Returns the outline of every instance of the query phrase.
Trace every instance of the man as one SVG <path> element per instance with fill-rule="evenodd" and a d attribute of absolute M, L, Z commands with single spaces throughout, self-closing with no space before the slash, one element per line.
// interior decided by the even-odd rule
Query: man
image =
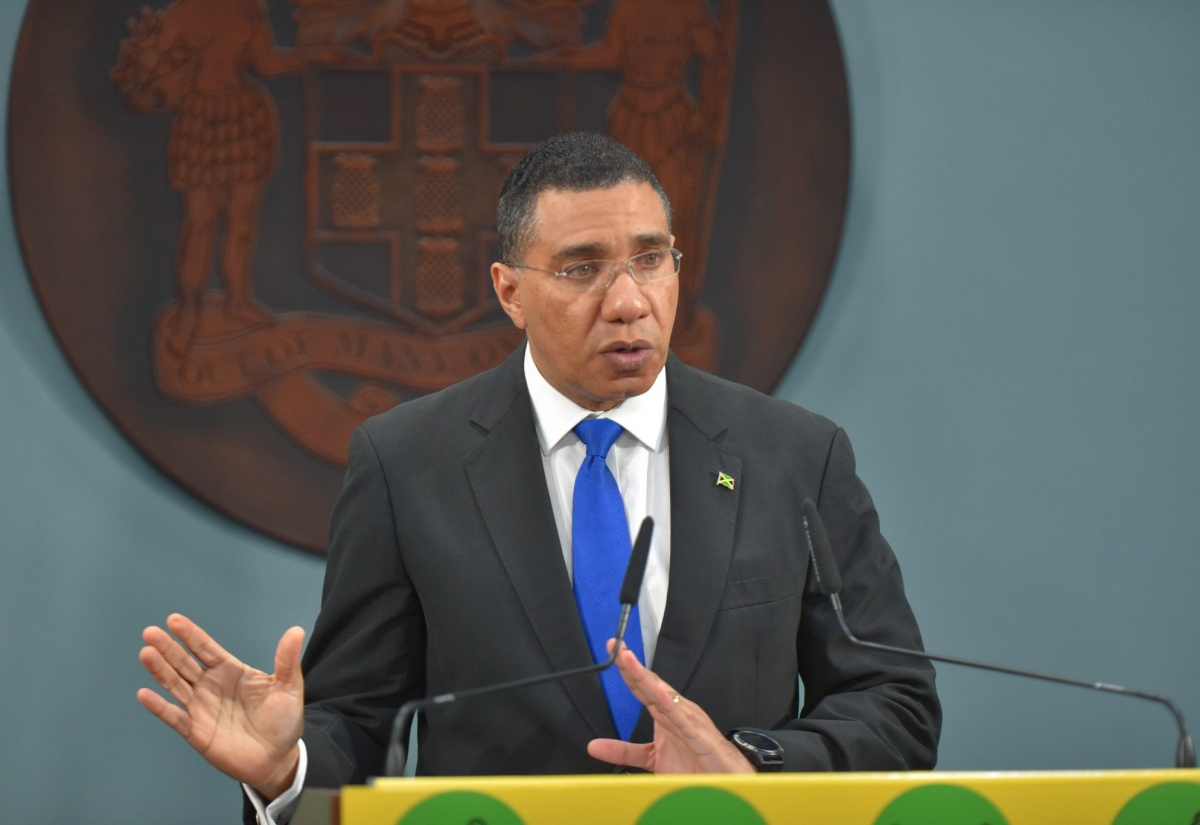
<path fill-rule="evenodd" d="M 500 196 L 501 258 L 491 269 L 497 299 L 529 343 L 494 370 L 370 420 L 354 436 L 345 487 L 334 514 L 323 602 L 300 676 L 301 629 L 293 628 L 280 640 L 274 677 L 244 666 L 181 615 L 167 622 L 195 657 L 160 628 L 147 628 L 141 661 L 182 708 L 145 689 L 139 699 L 219 768 L 245 784 L 258 812 L 277 816 L 303 785 L 340 786 L 380 773 L 388 730 L 397 707 L 406 699 L 579 666 L 593 660 L 576 591 L 587 584 L 576 556 L 592 537 L 571 528 L 590 515 L 572 502 L 590 452 L 581 441 L 588 418 L 610 419 L 623 428 L 602 464 L 614 473 L 627 526 L 653 514 L 658 524 L 636 622 L 649 670 L 627 649 L 617 660 L 625 685 L 645 708 L 628 737 L 618 735 L 617 689 L 590 675 L 434 709 L 420 726 L 418 772 L 433 774 L 581 773 L 627 766 L 653 771 L 896 770 L 932 767 L 941 720 L 930 666 L 848 646 L 810 577 L 799 503 L 816 500 L 841 565 L 851 625 L 863 638 L 913 648 L 921 643 L 893 555 L 880 534 L 872 501 L 856 475 L 849 442 L 835 425 L 807 411 L 686 367 L 667 353 L 679 289 L 668 201 L 648 166 L 625 147 L 599 135 L 569 135 L 547 141 L 515 167 Z M 771 736 L 782 756 L 736 747 L 724 734 L 732 728 L 751 728 Z"/>

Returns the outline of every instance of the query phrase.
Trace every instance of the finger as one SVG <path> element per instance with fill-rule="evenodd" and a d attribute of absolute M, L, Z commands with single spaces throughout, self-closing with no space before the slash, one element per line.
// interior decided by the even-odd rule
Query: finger
<path fill-rule="evenodd" d="M 168 627 L 206 667 L 212 668 L 226 661 L 234 658 L 227 652 L 201 628 L 193 622 L 180 614 L 173 614 L 166 619 Z"/>
<path fill-rule="evenodd" d="M 693 740 L 715 734 L 723 740 L 707 716 L 699 706 L 687 699 L 654 672 L 641 664 L 633 653 L 623 649 L 617 660 L 617 665 L 631 691 L 648 710 L 658 724 L 674 735 Z"/>
<path fill-rule="evenodd" d="M 653 671 L 643 666 L 632 651 L 625 648 L 617 655 L 616 664 L 625 682 L 633 694 L 647 709 L 658 725 L 672 735 L 693 738 L 681 725 L 689 722 L 691 713 L 700 709 L 684 698 Z M 609 640 L 610 653 L 613 641 Z"/>
<path fill-rule="evenodd" d="M 733 747 L 704 710 L 697 704 L 680 695 L 661 679 L 654 689 L 655 701 L 647 706 L 657 726 L 685 747 L 699 763 L 703 770 L 730 771 L 744 771 L 750 763 Z"/>
<path fill-rule="evenodd" d="M 277 648 L 275 659 L 275 677 L 278 682 L 291 689 L 300 689 L 303 685 L 303 679 L 300 666 L 301 654 L 305 633 L 304 629 L 300 627 L 291 627 L 281 638 Z"/>
<path fill-rule="evenodd" d="M 165 700 L 162 696 L 147 688 L 140 688 L 137 694 L 138 701 L 148 710 L 174 730 L 186 740 L 189 736 L 191 727 L 190 718 L 178 707 Z"/>
<path fill-rule="evenodd" d="M 649 744 L 634 744 L 620 740 L 606 739 L 593 739 L 588 743 L 587 750 L 592 757 L 610 764 L 625 766 L 646 770 L 652 770 L 652 762 L 653 746 Z"/>
<path fill-rule="evenodd" d="M 182 677 L 166 660 L 158 649 L 147 645 L 139 651 L 139 660 L 145 668 L 160 686 L 169 692 L 176 700 L 185 705 L 189 703 L 193 694 L 192 683 Z"/>
<path fill-rule="evenodd" d="M 695 741 L 701 733 L 703 723 L 709 719 L 697 705 L 684 697 L 660 679 L 650 692 L 650 697 L 644 700 L 644 704 L 657 724 L 665 728 L 675 736 Z"/>
<path fill-rule="evenodd" d="M 142 637 L 146 644 L 156 649 L 161 655 L 179 674 L 183 678 L 193 684 L 203 676 L 203 669 L 187 650 L 166 632 L 160 628 L 152 626 L 144 629 Z"/>
<path fill-rule="evenodd" d="M 647 708 L 659 702 L 660 686 L 665 686 L 668 693 L 672 689 L 656 674 L 641 664 L 634 653 L 624 646 L 616 659 L 616 665 L 623 678 L 630 690 Z M 608 649 L 610 654 L 615 640 L 609 640 Z"/>

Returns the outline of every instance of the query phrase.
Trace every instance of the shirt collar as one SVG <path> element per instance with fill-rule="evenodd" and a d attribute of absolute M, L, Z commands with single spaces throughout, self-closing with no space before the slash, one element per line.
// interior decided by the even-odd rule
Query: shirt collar
<path fill-rule="evenodd" d="M 534 362 L 527 344 L 524 359 L 524 372 L 533 408 L 539 442 L 543 454 L 548 455 L 579 422 L 589 417 L 604 417 L 615 421 L 648 449 L 657 453 L 663 446 L 666 416 L 666 371 L 661 370 L 649 390 L 643 394 L 626 399 L 614 409 L 604 412 L 596 413 L 579 406 L 564 396 L 544 378 Z"/>

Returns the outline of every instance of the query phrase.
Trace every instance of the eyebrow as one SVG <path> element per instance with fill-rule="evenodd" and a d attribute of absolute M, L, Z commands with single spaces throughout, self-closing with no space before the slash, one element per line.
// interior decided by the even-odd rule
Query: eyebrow
<path fill-rule="evenodd" d="M 572 259 L 579 260 L 601 257 L 607 249 L 600 243 L 582 243 L 559 250 L 552 259 L 559 261 Z M 637 247 L 667 247 L 670 243 L 669 235 L 659 232 L 649 232 L 637 235 L 634 240 Z"/>

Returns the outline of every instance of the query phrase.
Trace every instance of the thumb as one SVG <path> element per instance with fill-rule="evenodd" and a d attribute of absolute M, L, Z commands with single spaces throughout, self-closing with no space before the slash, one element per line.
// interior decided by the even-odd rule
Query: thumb
<path fill-rule="evenodd" d="M 277 682 L 287 687 L 301 687 L 303 683 L 300 667 L 301 653 L 305 636 L 305 629 L 296 626 L 287 630 L 281 638 L 277 648 L 275 659 L 275 677 Z"/>

